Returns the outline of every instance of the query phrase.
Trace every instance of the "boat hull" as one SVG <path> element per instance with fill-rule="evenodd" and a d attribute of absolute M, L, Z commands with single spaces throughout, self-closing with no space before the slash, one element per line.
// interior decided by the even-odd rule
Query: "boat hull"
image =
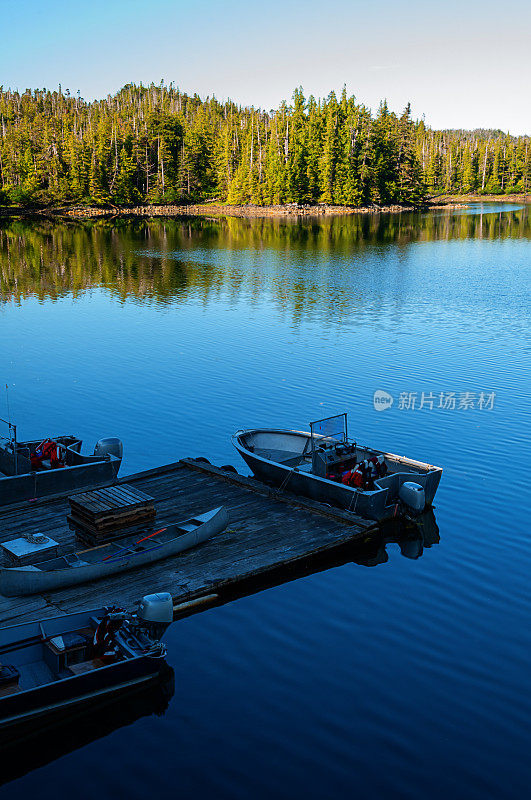
<path fill-rule="evenodd" d="M 96 701 L 102 701 L 115 695 L 140 687 L 157 678 L 167 669 L 164 648 L 144 650 L 140 644 L 133 650 L 131 644 L 126 643 L 129 654 L 127 658 L 77 674 L 47 681 L 35 687 L 0 695 L 0 742 L 11 740 L 16 729 L 18 735 L 35 724 L 43 725 L 45 720 L 56 720 L 82 707 L 87 708 Z M 95 622 L 102 619 L 109 610 L 103 607 L 51 618 L 18 624 L 0 629 L 0 662 L 13 664 L 23 671 L 26 665 L 43 660 L 42 649 L 43 643 L 55 637 L 93 627 Z"/>
<path fill-rule="evenodd" d="M 10 738 L 14 729 L 19 731 L 26 725 L 37 723 L 44 718 L 50 718 L 71 712 L 77 708 L 93 703 L 98 699 L 131 689 L 155 679 L 166 665 L 164 658 L 153 658 L 143 655 L 131 659 L 106 666 L 85 674 L 63 679 L 34 689 L 0 698 L 0 743 Z"/>
<path fill-rule="evenodd" d="M 53 440 L 64 445 L 67 456 L 66 466 L 60 468 L 31 471 L 30 461 L 19 453 L 15 459 L 11 443 L 5 439 L 0 439 L 0 506 L 9 505 L 58 494 L 69 493 L 84 489 L 110 485 L 115 482 L 121 465 L 121 459 L 109 454 L 105 457 L 81 454 L 81 441 L 73 436 L 58 436 Z M 17 444 L 23 453 L 39 444 L 36 440 Z"/>
<path fill-rule="evenodd" d="M 368 519 L 379 521 L 391 517 L 395 514 L 400 486 L 404 481 L 414 481 L 424 487 L 427 506 L 431 506 L 443 471 L 439 468 L 389 453 L 382 453 L 385 457 L 394 463 L 400 471 L 375 481 L 375 489 L 371 491 L 362 491 L 300 469 L 296 466 L 284 464 L 251 451 L 245 446 L 245 438 L 250 434 L 262 434 L 264 446 L 269 441 L 274 445 L 282 445 L 289 440 L 290 452 L 303 454 L 310 434 L 301 432 L 264 429 L 264 431 L 239 431 L 233 438 L 233 444 L 256 477 L 266 483 L 303 496 L 350 511 Z M 270 452 L 277 452 L 273 447 Z M 265 447 L 262 452 L 268 452 Z"/>
<path fill-rule="evenodd" d="M 173 669 L 165 663 L 162 667 L 160 674 L 127 688 L 117 690 L 95 698 L 90 703 L 72 704 L 55 712 L 42 715 L 36 720 L 21 721 L 0 731 L 0 743 L 3 759 L 0 784 L 5 784 L 95 741 L 146 716 L 165 714 L 175 690 Z"/>
<path fill-rule="evenodd" d="M 198 545 L 223 531 L 227 527 L 229 520 L 227 511 L 223 506 L 208 514 L 205 522 L 194 530 L 166 543 L 138 553 L 127 554 L 122 557 L 116 556 L 105 562 L 48 571 L 36 568 L 0 568 L 0 593 L 6 596 L 19 596 L 46 592 L 96 580 L 145 566 L 176 555 Z"/>

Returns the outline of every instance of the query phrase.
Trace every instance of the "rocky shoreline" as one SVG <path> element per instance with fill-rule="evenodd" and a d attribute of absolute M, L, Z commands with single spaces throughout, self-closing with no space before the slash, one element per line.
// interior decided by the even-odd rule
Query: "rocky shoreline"
<path fill-rule="evenodd" d="M 248 218 L 263 217 L 294 217 L 305 216 L 312 217 L 341 215 L 394 213 L 445 208 L 450 209 L 467 208 L 467 202 L 429 202 L 421 207 L 401 205 L 350 207 L 322 204 L 312 205 L 292 204 L 268 206 L 234 206 L 225 204 L 211 203 L 184 205 L 145 205 L 126 207 L 107 206 L 103 207 L 77 206 L 41 208 L 11 207 L 0 207 L 0 217 L 46 217 L 76 219 L 94 218 L 153 217 L 177 217 L 196 216 L 219 217 L 226 216 Z"/>
<path fill-rule="evenodd" d="M 0 217 L 36 217 L 72 219 L 147 217 L 185 217 L 189 216 L 257 218 L 316 217 L 342 215 L 394 213 L 416 211 L 465 209 L 471 202 L 509 202 L 530 203 L 531 195 L 519 195 L 490 196 L 472 195 L 447 195 L 430 198 L 422 206 L 400 205 L 372 205 L 360 207 L 350 207 L 330 205 L 324 203 L 308 205 L 294 203 L 282 205 L 264 206 L 235 206 L 215 202 L 181 205 L 143 205 L 127 207 L 118 207 L 109 205 L 104 207 L 76 206 L 67 206 L 42 208 L 18 207 L 0 207 Z"/>

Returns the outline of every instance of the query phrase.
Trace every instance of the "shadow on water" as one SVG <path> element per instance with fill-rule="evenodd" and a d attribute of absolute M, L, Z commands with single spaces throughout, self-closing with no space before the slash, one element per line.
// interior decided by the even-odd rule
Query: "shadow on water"
<path fill-rule="evenodd" d="M 376 533 L 372 531 L 365 539 L 340 545 L 327 552 L 315 555 L 291 565 L 286 565 L 268 573 L 266 578 L 254 577 L 244 580 L 239 580 L 236 589 L 229 586 L 219 591 L 219 602 L 211 605 L 221 605 L 280 585 L 352 563 L 371 568 L 388 562 L 387 547 L 392 544 L 398 545 L 401 555 L 409 559 L 416 560 L 422 556 L 425 548 L 429 548 L 440 541 L 439 530 L 433 510 L 430 509 L 417 519 L 406 519 L 390 520 L 381 524 Z"/>
<path fill-rule="evenodd" d="M 391 544 L 398 545 L 401 555 L 409 559 L 416 560 L 422 556 L 425 548 L 429 548 L 440 541 L 439 531 L 434 512 L 430 509 L 417 520 L 410 521 L 406 519 L 386 523 L 382 528 L 380 534 L 367 542 L 359 552 L 353 555 L 352 561 L 363 566 L 375 566 L 386 563 L 388 559 L 387 546 Z"/>
<path fill-rule="evenodd" d="M 0 776 L 0 785 L 4 785 L 110 734 L 118 729 L 131 725 L 143 717 L 153 715 L 162 716 L 166 711 L 175 691 L 174 671 L 168 665 L 155 680 L 145 686 L 118 693 L 89 707 L 36 724 L 34 720 L 30 725 L 11 730 L 9 742 L 1 744 L 0 753 L 2 764 Z"/>

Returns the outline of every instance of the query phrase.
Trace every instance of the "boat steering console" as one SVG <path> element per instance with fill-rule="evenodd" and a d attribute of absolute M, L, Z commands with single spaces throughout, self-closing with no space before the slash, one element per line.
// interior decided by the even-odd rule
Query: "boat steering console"
<path fill-rule="evenodd" d="M 352 467 L 356 462 L 356 442 L 350 443 L 346 442 L 344 443 L 332 444 L 318 447 L 314 450 L 312 464 L 312 471 L 315 475 L 326 478 L 331 473 L 335 472 L 340 465 Z"/>

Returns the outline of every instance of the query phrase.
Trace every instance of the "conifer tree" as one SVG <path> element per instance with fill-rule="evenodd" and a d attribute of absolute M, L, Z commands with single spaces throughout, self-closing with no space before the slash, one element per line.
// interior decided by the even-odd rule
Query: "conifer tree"
<path fill-rule="evenodd" d="M 295 90 L 290 106 L 285 103 L 271 112 L 186 94 L 164 83 L 147 86 L 127 84 L 114 97 L 88 102 L 65 91 L 34 90 L 21 93 L 0 89 L 0 186 L 3 202 L 19 203 L 168 203 L 216 199 L 222 202 L 267 204 L 323 202 L 350 205 L 373 203 L 421 203 L 426 192 L 502 193 L 529 192 L 531 149 L 528 136 L 512 137 L 498 130 L 431 130 L 423 121 L 413 122 L 408 108 L 398 117 L 384 102 L 375 115 L 342 90 L 339 100 L 333 92 L 324 100 L 305 99 L 301 87 Z"/>
<path fill-rule="evenodd" d="M 325 121 L 324 128 L 322 154 L 320 165 L 320 182 L 321 194 L 320 198 L 322 202 L 329 203 L 334 203 L 334 190 L 339 144 L 338 130 L 339 122 L 339 110 L 337 98 L 334 92 L 331 92 L 328 97 L 323 109 Z"/>

